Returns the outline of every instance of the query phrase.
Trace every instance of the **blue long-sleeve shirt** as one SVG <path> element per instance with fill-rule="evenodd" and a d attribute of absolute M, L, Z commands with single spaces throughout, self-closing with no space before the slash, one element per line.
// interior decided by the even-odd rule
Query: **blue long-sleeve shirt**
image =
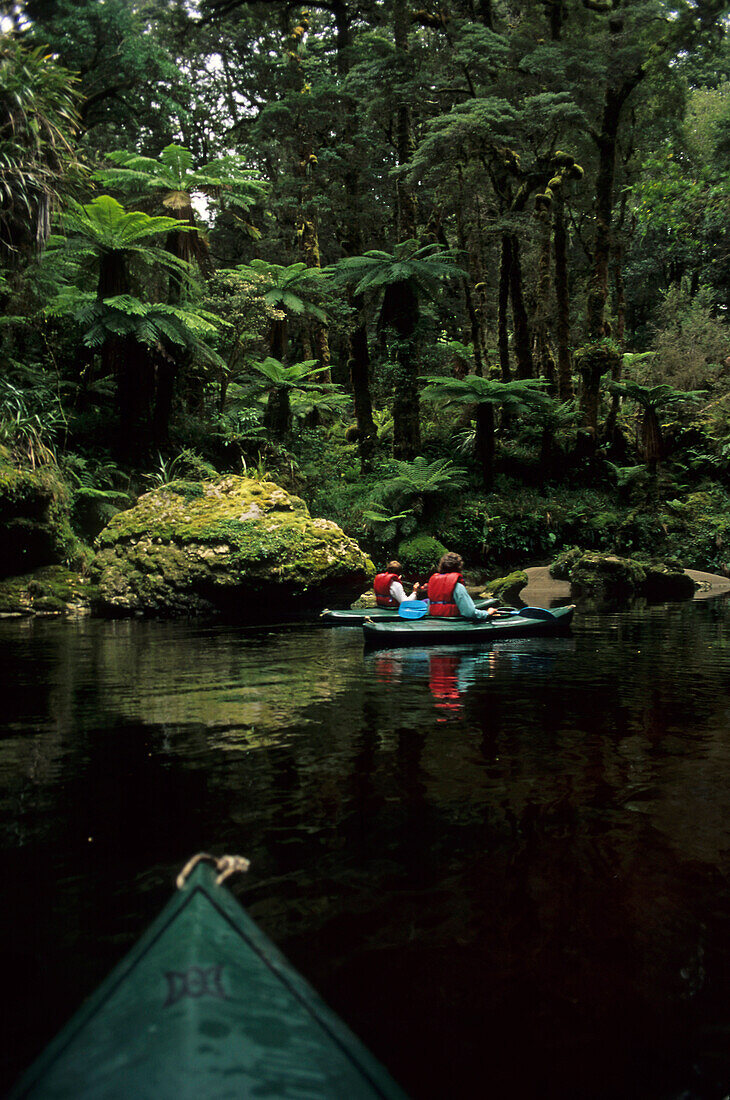
<path fill-rule="evenodd" d="M 457 583 L 453 592 L 453 598 L 461 617 L 475 621 L 482 621 L 490 618 L 488 611 L 477 609 L 474 603 L 463 584 Z"/>

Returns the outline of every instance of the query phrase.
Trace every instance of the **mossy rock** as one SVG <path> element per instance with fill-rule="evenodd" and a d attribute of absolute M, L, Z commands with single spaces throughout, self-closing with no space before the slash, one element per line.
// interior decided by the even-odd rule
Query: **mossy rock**
<path fill-rule="evenodd" d="M 484 595 L 498 597 L 505 603 L 511 603 L 518 599 L 520 591 L 528 584 L 527 574 L 520 569 L 505 576 L 490 580 L 485 586 Z"/>
<path fill-rule="evenodd" d="M 76 554 L 76 542 L 69 523 L 69 493 L 55 466 L 44 466 L 34 470 L 16 467 L 4 454 L 0 454 L 0 577 L 26 573 L 40 566 L 57 563 L 74 558 Z"/>
<path fill-rule="evenodd" d="M 692 597 L 696 586 L 678 561 L 672 559 L 663 562 L 652 559 L 647 561 L 583 551 L 574 547 L 562 554 L 550 567 L 551 576 L 569 581 L 572 589 L 577 595 L 594 597 L 627 598 L 638 595 L 653 601 L 688 599 Z"/>
<path fill-rule="evenodd" d="M 22 575 L 0 579 L 0 615 L 67 614 L 87 613 L 96 598 L 96 591 L 86 577 L 61 565 L 51 565 Z"/>
<path fill-rule="evenodd" d="M 97 538 L 98 551 L 90 570 L 99 587 L 99 611 L 111 615 L 160 615 L 221 613 L 236 618 L 265 618 L 296 606 L 320 606 L 325 602 L 351 599 L 375 573 L 374 565 L 353 540 L 331 521 L 312 518 L 304 502 L 269 481 L 232 476 L 197 483 L 173 482 L 141 497 L 134 508 L 117 514 Z"/>
<path fill-rule="evenodd" d="M 556 579 L 563 580 L 570 580 L 570 571 L 585 552 L 577 547 L 572 547 L 563 551 L 552 563 L 549 568 L 550 576 Z"/>
<path fill-rule="evenodd" d="M 682 566 L 672 562 L 652 563 L 647 567 L 647 576 L 641 592 L 648 600 L 656 602 L 691 599 L 694 595 L 697 585 L 693 579 L 685 572 Z"/>
<path fill-rule="evenodd" d="M 351 605 L 351 609 L 363 610 L 377 607 L 377 600 L 373 588 L 362 593 Z"/>

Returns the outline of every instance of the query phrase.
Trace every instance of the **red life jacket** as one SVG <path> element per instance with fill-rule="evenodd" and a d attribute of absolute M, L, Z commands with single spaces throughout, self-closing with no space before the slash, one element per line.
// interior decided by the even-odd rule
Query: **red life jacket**
<path fill-rule="evenodd" d="M 377 575 L 374 580 L 374 588 L 377 606 L 389 608 L 398 607 L 397 601 L 390 596 L 390 586 L 394 580 L 401 580 L 398 574 L 385 572 Z"/>
<path fill-rule="evenodd" d="M 451 573 L 445 574 L 435 573 L 429 578 L 428 587 L 429 608 L 428 612 L 429 616 L 452 617 L 459 616 L 460 612 L 453 598 L 454 589 L 457 583 L 463 583 L 462 575 L 458 573 Z"/>

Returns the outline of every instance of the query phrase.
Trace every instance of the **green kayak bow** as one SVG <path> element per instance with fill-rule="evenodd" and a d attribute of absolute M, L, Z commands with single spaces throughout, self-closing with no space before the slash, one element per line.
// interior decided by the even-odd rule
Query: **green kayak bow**
<path fill-rule="evenodd" d="M 407 1100 L 398 1086 L 256 926 L 207 863 L 198 861 L 176 894 L 134 948 L 38 1059 L 10 1094 L 13 1100 L 21 1097 L 72 1100 L 214 1100 L 267 1097 L 277 1100 L 374 1100 Z"/>

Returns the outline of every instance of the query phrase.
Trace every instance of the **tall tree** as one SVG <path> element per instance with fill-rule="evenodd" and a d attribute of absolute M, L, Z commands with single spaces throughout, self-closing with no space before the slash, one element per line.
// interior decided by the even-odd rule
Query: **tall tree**
<path fill-rule="evenodd" d="M 377 326 L 385 334 L 390 334 L 399 368 L 396 378 L 396 394 L 394 400 L 394 437 L 393 452 L 396 457 L 410 457 L 410 452 L 420 434 L 420 426 L 413 423 L 418 417 L 418 364 L 414 356 L 413 340 L 420 314 L 420 300 L 428 298 L 435 300 L 438 296 L 444 279 L 464 273 L 454 265 L 450 256 L 442 252 L 437 244 L 419 249 L 416 241 L 407 241 L 396 247 L 394 253 L 372 250 L 362 256 L 343 259 L 335 267 L 336 277 L 343 282 L 355 284 L 354 295 L 364 295 L 368 291 L 382 294 Z"/>
<path fill-rule="evenodd" d="M 85 147 L 91 150 L 127 147 L 159 148 L 173 139 L 180 139 L 192 90 L 175 49 L 176 5 L 151 3 L 147 0 L 38 0 L 19 0 L 25 15 L 23 35 L 38 46 L 50 48 L 61 63 L 76 74 L 84 97 L 80 108 Z"/>
<path fill-rule="evenodd" d="M 54 312 L 71 314 L 81 327 L 85 344 L 100 351 L 102 377 L 112 376 L 116 383 L 119 414 L 118 451 L 128 457 L 138 457 L 167 430 L 155 406 L 161 395 L 155 393 L 156 368 L 160 356 L 168 355 L 162 344 L 168 341 L 181 350 L 193 345 L 200 347 L 205 334 L 215 331 L 214 319 L 199 311 L 158 304 L 134 294 L 134 268 L 156 269 L 183 275 L 189 266 L 169 253 L 159 243 L 160 236 L 185 227 L 185 223 L 166 217 L 152 217 L 140 211 L 126 212 L 116 200 L 104 194 L 86 204 L 72 203 L 63 216 L 64 235 L 49 240 L 48 261 L 58 264 L 68 283 L 54 306 Z"/>

